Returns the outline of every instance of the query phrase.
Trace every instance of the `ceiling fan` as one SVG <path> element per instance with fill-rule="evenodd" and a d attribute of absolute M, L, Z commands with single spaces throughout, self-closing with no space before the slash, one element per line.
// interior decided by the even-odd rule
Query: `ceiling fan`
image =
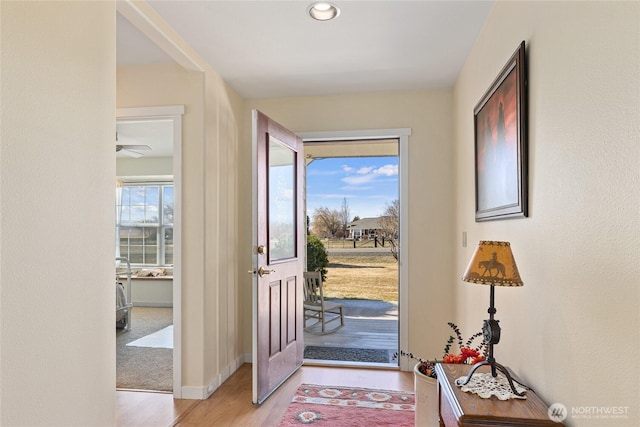
<path fill-rule="evenodd" d="M 116 145 L 116 152 L 120 152 L 134 158 L 138 158 L 144 156 L 144 154 L 138 151 L 150 151 L 151 147 L 147 145 Z"/>
<path fill-rule="evenodd" d="M 116 144 L 116 148 L 116 152 L 121 152 L 126 155 L 135 158 L 139 158 L 145 155 L 139 151 L 151 151 L 151 147 L 147 145 L 136 145 Z M 118 142 L 118 136 L 116 132 L 116 143 Z"/>

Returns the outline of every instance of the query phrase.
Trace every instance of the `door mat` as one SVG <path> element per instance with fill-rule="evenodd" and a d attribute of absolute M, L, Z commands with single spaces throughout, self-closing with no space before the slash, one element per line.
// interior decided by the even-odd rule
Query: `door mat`
<path fill-rule="evenodd" d="M 379 363 L 390 363 L 390 350 L 386 349 L 373 349 L 351 348 L 336 347 L 316 346 L 306 346 L 304 352 L 304 359 L 324 360 L 347 361 Z"/>
<path fill-rule="evenodd" d="M 341 427 L 346 426 L 376 426 L 413 427 L 415 420 L 415 396 L 413 392 L 380 390 L 360 388 L 322 386 L 303 384 L 298 389 L 280 423 L 280 427 L 288 427 L 313 424 L 319 426 Z"/>

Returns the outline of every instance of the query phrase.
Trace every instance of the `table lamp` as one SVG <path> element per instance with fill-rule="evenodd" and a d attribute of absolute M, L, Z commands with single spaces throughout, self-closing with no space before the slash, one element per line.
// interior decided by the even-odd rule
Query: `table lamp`
<path fill-rule="evenodd" d="M 491 375 L 496 378 L 498 370 L 506 377 L 513 393 L 519 396 L 523 396 L 525 392 L 519 393 L 514 386 L 514 381 L 521 385 L 518 381 L 514 380 L 506 368 L 495 361 L 493 347 L 499 342 L 501 330 L 498 321 L 493 318 L 496 312 L 494 304 L 494 286 L 506 286 L 510 287 L 523 286 L 510 246 L 510 242 L 490 241 L 480 241 L 464 274 L 462 280 L 470 283 L 486 285 L 490 285 L 490 292 L 489 319 L 484 321 L 482 329 L 484 340 L 488 347 L 488 360 L 474 364 L 464 382 L 456 383 L 460 386 L 467 384 L 479 367 L 487 365 L 491 366 Z"/>

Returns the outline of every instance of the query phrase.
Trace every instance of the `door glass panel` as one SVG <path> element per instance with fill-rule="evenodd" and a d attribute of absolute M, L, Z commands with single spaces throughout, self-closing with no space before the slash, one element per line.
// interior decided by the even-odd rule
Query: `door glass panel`
<path fill-rule="evenodd" d="M 269 142 L 268 182 L 269 254 L 269 262 L 296 257 L 295 220 L 296 216 L 295 195 L 295 152 L 271 136 Z"/>

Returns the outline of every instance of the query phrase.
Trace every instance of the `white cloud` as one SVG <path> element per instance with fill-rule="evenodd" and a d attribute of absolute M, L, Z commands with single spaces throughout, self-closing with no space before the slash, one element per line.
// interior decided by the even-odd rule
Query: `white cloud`
<path fill-rule="evenodd" d="M 352 187 L 361 186 L 378 179 L 384 176 L 389 177 L 398 175 L 398 165 L 387 164 L 379 168 L 369 167 L 360 167 L 357 171 L 353 168 L 346 165 L 342 166 L 344 171 L 350 173 L 355 173 L 355 175 L 350 175 L 342 178 L 342 181 Z"/>
<path fill-rule="evenodd" d="M 343 165 L 342 168 L 344 172 L 349 173 L 354 173 L 355 171 L 355 169 L 347 165 Z"/>
<path fill-rule="evenodd" d="M 379 175 L 392 176 L 398 175 L 398 165 L 394 165 L 388 164 L 390 165 L 385 165 L 375 170 L 374 173 Z"/>
<path fill-rule="evenodd" d="M 372 181 L 376 178 L 376 175 L 372 174 L 367 174 L 369 175 L 362 175 L 348 176 L 344 178 L 342 178 L 342 181 L 350 185 L 360 185 L 368 183 Z"/>
<path fill-rule="evenodd" d="M 360 174 L 367 174 L 373 171 L 375 169 L 372 167 L 363 167 L 359 169 L 358 169 L 357 173 Z"/>

